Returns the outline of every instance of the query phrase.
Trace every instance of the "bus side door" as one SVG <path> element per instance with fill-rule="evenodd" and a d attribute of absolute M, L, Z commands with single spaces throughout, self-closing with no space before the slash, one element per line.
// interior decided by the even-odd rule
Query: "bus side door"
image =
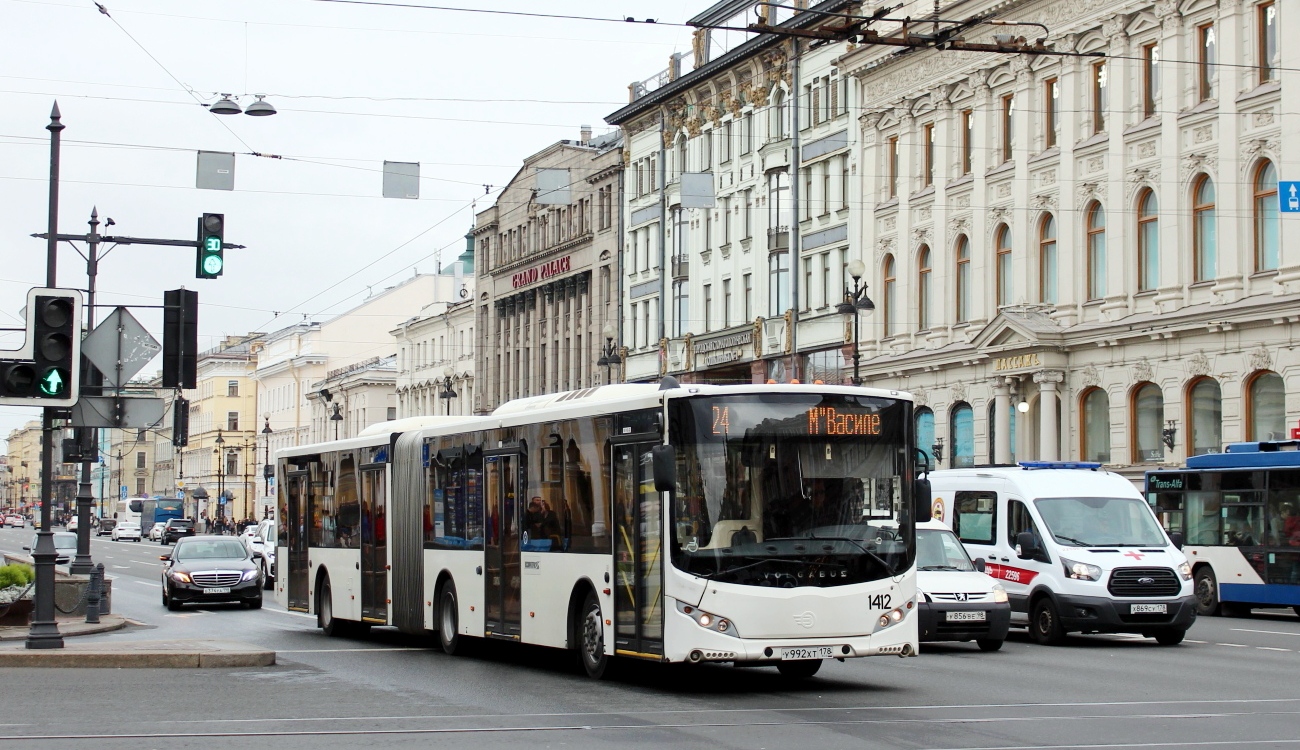
<path fill-rule="evenodd" d="M 615 614 L 614 618 L 615 654 L 658 658 L 663 652 L 663 611 L 662 540 L 663 516 L 661 493 L 655 490 L 650 450 L 656 443 L 640 442 L 613 444 L 613 495 L 615 574 Z"/>
<path fill-rule="evenodd" d="M 287 605 L 290 610 L 309 611 L 309 579 L 308 524 L 310 516 L 309 489 L 310 484 L 308 471 L 292 471 L 287 474 L 288 520 L 286 545 L 288 549 L 287 570 Z"/>
<path fill-rule="evenodd" d="M 486 510 L 484 558 L 486 571 L 485 582 L 485 635 L 518 640 L 521 634 L 521 565 L 520 514 L 519 501 L 523 461 L 518 453 L 487 455 L 485 461 L 486 484 L 484 501 Z"/>

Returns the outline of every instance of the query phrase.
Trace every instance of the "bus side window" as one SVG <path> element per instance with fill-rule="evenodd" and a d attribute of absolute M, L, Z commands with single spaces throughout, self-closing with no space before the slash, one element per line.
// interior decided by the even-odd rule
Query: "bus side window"
<path fill-rule="evenodd" d="M 1187 536 L 1185 543 L 1191 545 L 1204 545 L 1215 546 L 1221 544 L 1220 529 L 1221 500 L 1219 491 L 1195 491 L 1186 493 Z"/>
<path fill-rule="evenodd" d="M 952 528 L 963 543 L 990 545 L 995 544 L 995 536 L 997 509 L 996 493 L 984 491 L 957 491 L 953 502 L 952 519 Z"/>
<path fill-rule="evenodd" d="M 1183 532 L 1183 494 L 1178 492 L 1148 493 L 1148 501 L 1151 505 L 1163 527 L 1168 532 Z"/>

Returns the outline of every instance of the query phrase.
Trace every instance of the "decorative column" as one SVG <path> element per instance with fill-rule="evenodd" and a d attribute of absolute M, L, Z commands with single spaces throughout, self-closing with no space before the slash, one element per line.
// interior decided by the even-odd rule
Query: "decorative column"
<path fill-rule="evenodd" d="M 1034 380 L 1040 387 L 1039 415 L 1040 423 L 1040 436 L 1039 459 L 1047 461 L 1059 461 L 1059 426 L 1057 413 L 1059 400 L 1058 385 L 1064 381 L 1064 372 L 1047 370 L 1035 373 Z"/>
<path fill-rule="evenodd" d="M 994 380 L 995 415 L 993 457 L 993 464 L 1009 464 L 1011 460 L 1011 417 L 1013 409 L 1010 397 L 1010 384 L 1006 377 L 998 376 Z"/>

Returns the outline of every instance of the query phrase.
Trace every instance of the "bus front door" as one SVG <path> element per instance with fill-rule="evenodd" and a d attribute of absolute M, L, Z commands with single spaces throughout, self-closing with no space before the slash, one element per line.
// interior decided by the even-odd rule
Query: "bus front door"
<path fill-rule="evenodd" d="M 287 473 L 287 492 L 289 524 L 285 531 L 288 550 L 287 561 L 287 606 L 291 609 L 305 612 L 309 610 L 309 557 L 308 553 L 309 493 L 310 482 L 308 471 Z"/>
<path fill-rule="evenodd" d="M 361 468 L 361 595 L 362 621 L 386 624 L 388 615 L 388 594 L 386 488 L 384 466 L 380 464 Z"/>
<path fill-rule="evenodd" d="M 650 450 L 656 443 L 613 444 L 613 496 L 615 531 L 615 652 L 620 655 L 657 658 L 663 654 L 662 567 L 662 511 L 661 494 L 655 490 Z"/>
<path fill-rule="evenodd" d="M 485 583 L 485 635 L 517 640 L 520 636 L 521 584 L 521 558 L 518 495 L 519 478 L 518 474 L 519 458 L 516 454 L 486 456 Z"/>

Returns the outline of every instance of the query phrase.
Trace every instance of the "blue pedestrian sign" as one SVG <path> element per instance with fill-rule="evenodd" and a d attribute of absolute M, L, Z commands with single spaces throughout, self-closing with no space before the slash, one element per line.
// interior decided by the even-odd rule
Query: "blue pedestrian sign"
<path fill-rule="evenodd" d="M 1279 181 L 1279 208 L 1282 213 L 1300 213 L 1300 181 Z"/>
<path fill-rule="evenodd" d="M 127 498 L 128 488 L 125 484 L 120 487 L 119 493 L 120 499 L 124 500 Z"/>

